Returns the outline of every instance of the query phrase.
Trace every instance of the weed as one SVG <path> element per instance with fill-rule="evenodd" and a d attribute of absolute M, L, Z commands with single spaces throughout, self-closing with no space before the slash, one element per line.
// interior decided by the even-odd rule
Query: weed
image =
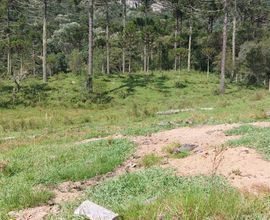
<path fill-rule="evenodd" d="M 211 163 L 212 161 L 212 166 L 211 173 L 212 177 L 215 177 L 217 174 L 217 172 L 221 164 L 224 159 L 224 154 L 225 150 L 226 150 L 224 146 L 220 146 L 222 147 L 215 147 L 214 152 L 214 158 L 213 156 Z"/>
<path fill-rule="evenodd" d="M 162 159 L 162 158 L 152 153 L 153 154 L 149 154 L 144 156 L 143 157 L 140 162 L 140 165 L 145 167 L 149 167 L 157 165 L 161 163 Z"/>

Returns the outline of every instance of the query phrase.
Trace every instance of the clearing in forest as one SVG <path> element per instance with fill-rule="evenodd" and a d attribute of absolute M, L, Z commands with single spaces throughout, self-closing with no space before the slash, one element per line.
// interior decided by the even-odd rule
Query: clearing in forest
<path fill-rule="evenodd" d="M 208 79 L 204 73 L 155 72 L 151 74 L 116 75 L 96 78 L 96 83 L 103 85 L 91 102 L 86 102 L 78 85 L 82 85 L 84 77 L 72 74 L 52 77 L 46 87 L 29 94 L 26 89 L 38 85 L 34 88 L 43 88 L 38 81 L 26 80 L 18 97 L 18 104 L 11 109 L 2 107 L 0 116 L 0 219 L 6 220 L 13 216 L 19 219 L 74 219 L 74 211 L 82 201 L 88 199 L 120 214 L 126 219 L 158 219 L 161 215 L 166 219 L 172 219 L 176 216 L 181 216 L 185 219 L 205 219 L 222 217 L 229 219 L 240 219 L 244 216 L 254 219 L 269 219 L 269 200 L 269 159 L 270 131 L 268 119 L 270 96 L 263 88 L 232 83 L 227 88 L 227 93 L 221 97 L 215 92 L 218 85 L 217 77 L 211 74 Z M 10 90 L 5 90 L 0 100 L 11 108 L 13 102 L 4 102 L 9 100 Z M 176 113 L 167 115 L 159 112 Z M 7 80 L 0 83 L 9 85 Z M 37 99 L 37 94 L 45 99 Z M 185 85 L 179 88 L 179 82 Z"/>
<path fill-rule="evenodd" d="M 225 178 L 232 186 L 237 188 L 241 191 L 259 195 L 265 194 L 270 192 L 270 162 L 265 159 L 270 156 L 267 152 L 264 156 L 259 154 L 257 150 L 245 146 L 235 147 L 229 146 L 240 141 L 251 131 L 260 130 L 265 130 L 269 131 L 270 122 L 258 122 L 246 125 L 236 124 L 209 125 L 179 128 L 167 131 L 158 132 L 148 136 L 124 137 L 133 141 L 138 145 L 133 155 L 113 172 L 99 177 L 84 181 L 74 182 L 66 182 L 61 184 L 54 190 L 55 196 L 50 205 L 47 205 L 24 210 L 14 214 L 17 219 L 26 219 L 37 220 L 49 215 L 56 218 L 61 214 L 60 205 L 71 203 L 85 197 L 85 191 L 88 187 L 101 185 L 106 182 L 133 172 L 138 173 L 150 167 L 173 168 L 177 176 L 186 176 L 195 177 L 203 175 L 206 176 L 214 176 L 219 175 Z M 174 152 L 174 149 L 181 149 L 181 146 L 192 146 L 192 149 L 185 149 L 187 154 L 179 155 L 184 152 Z M 87 139 L 80 144 L 101 141 L 102 139 Z M 119 137 L 120 136 L 112 137 L 102 138 L 112 140 Z"/>

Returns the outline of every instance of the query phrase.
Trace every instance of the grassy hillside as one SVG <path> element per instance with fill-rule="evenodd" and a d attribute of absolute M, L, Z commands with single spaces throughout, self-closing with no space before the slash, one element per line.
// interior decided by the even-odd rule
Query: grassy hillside
<path fill-rule="evenodd" d="M 128 133 L 146 132 L 159 129 L 158 125 L 175 124 L 183 125 L 187 123 L 214 123 L 248 121 L 266 119 L 266 112 L 270 103 L 270 98 L 267 91 L 262 88 L 257 88 L 231 84 L 227 85 L 227 93 L 223 96 L 218 95 L 218 76 L 211 76 L 208 80 L 205 74 L 194 72 L 189 73 L 169 72 L 157 72 L 149 75 L 139 74 L 130 76 L 116 75 L 105 77 L 98 77 L 95 81 L 95 93 L 90 97 L 85 93 L 84 84 L 84 77 L 70 74 L 53 77 L 47 85 L 39 81 L 30 80 L 23 82 L 23 87 L 16 97 L 16 101 L 12 102 L 12 84 L 5 82 L 0 83 L 1 92 L 0 103 L 1 108 L 0 117 L 0 133 L 2 137 L 9 133 L 36 131 L 45 129 L 50 130 L 59 130 L 70 127 L 79 127 L 96 128 L 91 133 L 96 136 L 95 132 L 100 133 L 120 132 L 124 129 Z M 190 109 L 194 110 L 171 116 L 156 116 L 155 112 L 171 109 Z M 213 111 L 200 110 L 200 108 L 213 108 Z M 143 131 L 138 131 L 143 127 Z"/>
<path fill-rule="evenodd" d="M 135 74 L 130 76 L 116 75 L 95 78 L 95 93 L 89 96 L 84 91 L 84 76 L 69 74 L 52 77 L 47 85 L 39 81 L 29 79 L 23 82 L 21 91 L 17 94 L 14 100 L 12 94 L 12 84 L 7 81 L 0 82 L 1 95 L 0 100 L 0 167 L 5 166 L 2 172 L 0 168 L 0 218 L 5 219 L 8 211 L 34 206 L 48 201 L 53 195 L 49 188 L 39 185 L 49 186 L 68 180 L 79 180 L 88 178 L 111 171 L 128 157 L 134 149 L 134 145 L 127 140 L 105 141 L 96 142 L 91 144 L 76 144 L 77 142 L 88 138 L 104 136 L 112 134 L 135 135 L 141 135 L 175 127 L 199 124 L 210 124 L 267 120 L 267 112 L 270 105 L 270 97 L 265 89 L 232 84 L 227 87 L 227 93 L 223 96 L 218 95 L 218 76 L 212 75 L 208 80 L 204 73 L 192 72 L 156 72 L 152 74 Z M 170 109 L 183 109 L 181 113 L 173 115 L 157 115 L 156 112 Z M 237 202 L 241 203 L 241 198 L 237 196 Z M 145 211 L 141 209 L 133 211 L 140 212 Z"/>

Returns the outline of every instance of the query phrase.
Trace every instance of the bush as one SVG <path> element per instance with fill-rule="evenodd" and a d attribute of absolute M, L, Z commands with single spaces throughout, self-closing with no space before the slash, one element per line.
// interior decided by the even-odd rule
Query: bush
<path fill-rule="evenodd" d="M 71 53 L 68 58 L 68 62 L 69 70 L 73 73 L 77 74 L 81 72 L 83 64 L 83 58 L 81 54 L 78 49 L 74 49 Z"/>

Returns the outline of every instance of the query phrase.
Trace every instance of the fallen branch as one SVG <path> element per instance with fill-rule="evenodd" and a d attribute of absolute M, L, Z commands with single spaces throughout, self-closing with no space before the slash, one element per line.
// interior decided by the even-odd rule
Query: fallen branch
<path fill-rule="evenodd" d="M 174 109 L 161 112 L 158 112 L 155 114 L 160 115 L 169 115 L 178 114 L 182 112 L 189 112 L 197 110 L 211 111 L 215 108 L 200 108 L 196 109 L 192 108 L 194 109 Z"/>

